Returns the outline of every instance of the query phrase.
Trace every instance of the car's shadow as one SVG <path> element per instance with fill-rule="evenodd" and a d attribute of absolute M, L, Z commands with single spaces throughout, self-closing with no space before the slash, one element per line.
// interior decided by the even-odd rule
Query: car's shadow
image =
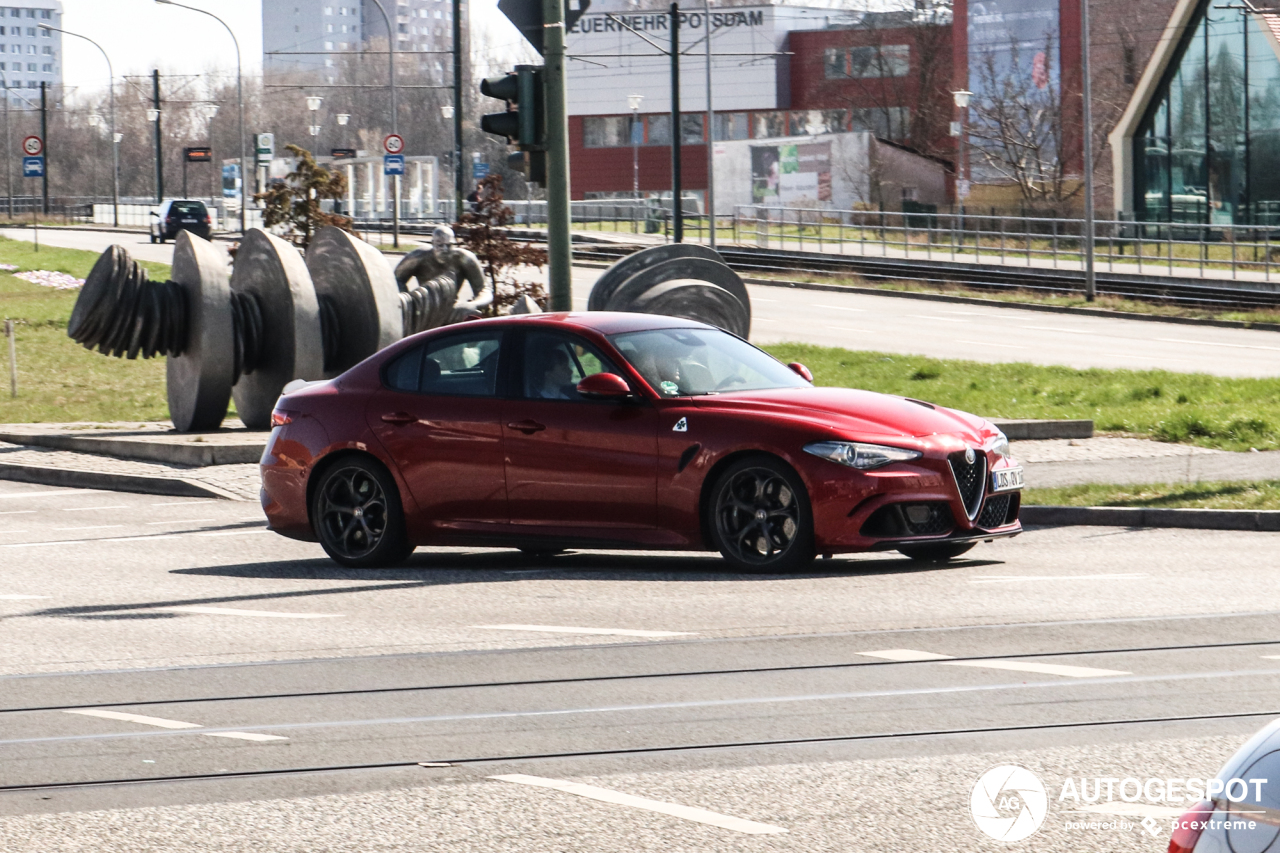
<path fill-rule="evenodd" d="M 730 571 L 718 555 L 693 553 L 669 554 L 632 554 L 573 552 L 547 557 L 533 557 L 514 551 L 433 550 L 416 553 L 402 567 L 364 570 L 344 568 L 327 559 L 260 562 L 172 570 L 170 574 L 264 580 L 343 581 L 343 585 L 312 589 L 245 593 L 197 598 L 44 608 L 25 613 L 0 616 L 0 620 L 25 617 L 56 617 L 89 620 L 130 620 L 179 618 L 191 615 L 181 609 L 292 599 L 464 584 L 511 583 L 532 580 L 616 581 L 725 583 L 793 581 L 811 579 L 921 573 L 996 565 L 1001 561 L 963 560 L 941 563 L 922 563 L 901 558 L 860 555 L 852 559 L 818 560 L 810 570 L 798 573 L 741 573 Z"/>

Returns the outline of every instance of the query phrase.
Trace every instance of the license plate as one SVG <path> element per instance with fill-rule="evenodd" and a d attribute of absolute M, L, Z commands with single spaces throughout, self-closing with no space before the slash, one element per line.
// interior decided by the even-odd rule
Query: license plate
<path fill-rule="evenodd" d="M 992 471 L 992 481 L 991 492 L 998 492 L 1021 489 L 1025 486 L 1022 467 L 1016 467 Z"/>

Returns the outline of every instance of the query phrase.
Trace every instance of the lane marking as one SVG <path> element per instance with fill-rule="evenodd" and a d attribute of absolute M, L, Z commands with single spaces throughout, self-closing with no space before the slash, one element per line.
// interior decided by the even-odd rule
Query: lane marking
<path fill-rule="evenodd" d="M 204 536 L 224 536 L 271 533 L 270 529 L 262 528 L 261 529 L 241 530 L 206 532 L 198 532 L 191 535 Z"/>
<path fill-rule="evenodd" d="M 25 514 L 32 514 L 36 512 L 35 510 L 24 510 L 20 511 L 10 511 L 0 512 L 0 515 Z"/>
<path fill-rule="evenodd" d="M 51 598 L 48 596 L 17 594 L 0 594 L 0 600 L 37 600 Z"/>
<path fill-rule="evenodd" d="M 980 659 L 976 660 L 955 660 L 953 656 L 908 649 L 890 649 L 879 651 L 857 653 L 860 655 L 898 662 L 936 661 L 946 665 L 1054 675 L 1075 678 L 1094 678 L 1131 675 L 1129 671 L 1120 671 L 1099 668 L 1009 660 Z"/>
<path fill-rule="evenodd" d="M 595 786 L 555 779 L 519 774 L 509 774 L 486 777 L 494 780 L 536 787 L 547 788 L 603 802 L 651 811 L 686 820 L 715 826 L 747 834 L 779 834 L 789 832 L 785 828 L 735 817 L 699 808 L 649 799 Z"/>
<path fill-rule="evenodd" d="M 61 508 L 61 511 L 67 511 L 71 512 L 101 510 L 109 509 L 130 508 L 125 505 L 107 505 L 105 506 L 77 507 L 75 508 Z"/>
<path fill-rule="evenodd" d="M 1150 577 L 1145 573 L 1121 573 L 1119 574 L 1081 575 L 1071 576 L 978 576 L 970 580 L 970 583 L 1010 583 L 1026 581 L 1061 581 L 1084 580 L 1135 580 Z"/>
<path fill-rule="evenodd" d="M 973 345 L 985 347 L 991 347 L 1020 350 L 1024 350 L 1029 347 L 1002 344 L 998 344 L 990 342 L 982 342 L 958 339 L 954 342 L 969 345 Z"/>
<path fill-rule="evenodd" d="M 1017 661 L 985 660 L 975 660 L 973 661 L 947 661 L 942 665 L 970 667 L 1063 676 L 1073 678 L 1092 678 L 1131 675 L 1130 671 L 1122 671 L 1099 668 Z"/>
<path fill-rule="evenodd" d="M 34 542 L 5 544 L 0 547 L 11 548 L 54 546 L 63 546 L 75 544 L 146 541 L 153 541 L 179 538 L 190 534 L 180 533 L 160 534 L 142 536 L 116 537 L 109 537 L 63 540 L 51 540 Z"/>
<path fill-rule="evenodd" d="M 820 304 L 812 304 L 812 307 L 834 310 L 847 311 L 861 313 L 865 313 L 867 309 L 856 308 L 844 306 L 840 306 Z"/>
<path fill-rule="evenodd" d="M 81 489 L 67 489 L 63 490 L 55 491 L 16 493 L 4 492 L 0 492 L 0 499 L 9 498 L 27 498 L 57 496 L 95 492 L 99 490 Z"/>
<path fill-rule="evenodd" d="M 184 506 L 190 506 L 200 504 L 214 503 L 215 501 L 211 499 L 205 500 L 200 500 L 192 500 L 176 502 L 166 502 L 150 504 L 148 505 L 155 507 Z"/>
<path fill-rule="evenodd" d="M 654 638 L 682 636 L 694 636 L 692 632 L 655 631 L 622 629 L 603 629 L 560 626 L 511 624 L 502 625 L 478 625 L 470 627 L 481 629 L 540 632 L 584 634 L 591 635 L 611 635 Z"/>
<path fill-rule="evenodd" d="M 95 709 L 73 709 L 64 711 L 64 713 L 94 717 L 176 730 L 183 729 L 193 729 L 204 728 L 198 724 L 155 717 L 114 711 Z"/>
<path fill-rule="evenodd" d="M 833 325 L 828 324 L 824 326 L 824 328 L 844 331 L 848 331 L 866 334 L 876 334 L 873 330 Z"/>
<path fill-rule="evenodd" d="M 702 700 L 633 705 L 570 708 L 535 711 L 504 711 L 446 715 L 264 724 L 250 727 L 259 730 L 290 730 L 401 725 L 429 723 L 452 723 L 464 721 L 642 712 L 678 709 L 711 708 L 840 701 L 915 696 L 940 695 L 1044 689 L 1074 688 L 1082 684 L 1116 685 L 1268 677 L 1280 677 L 1280 669 L 1242 670 L 1086 679 L 1073 682 L 1058 680 L 1034 682 L 1024 681 L 1000 684 L 918 688 L 825 694 L 795 695 L 714 700 Z M 51 736 L 0 740 L 0 746 L 20 744 L 160 737 L 173 736 L 166 732 L 127 733 Z M 234 730 L 213 729 L 209 733 Z"/>
<path fill-rule="evenodd" d="M 932 315 L 923 315 L 911 314 L 906 316 L 923 319 L 927 319 L 939 321 L 958 323 L 968 322 L 957 318 L 943 317 Z"/>
<path fill-rule="evenodd" d="M 121 721 L 171 730 L 188 730 L 205 728 L 199 724 L 128 713 L 96 709 L 75 709 L 63 711 L 66 713 Z M 204 736 L 243 740 L 258 742 L 289 740 L 283 736 L 237 731 L 212 731 L 198 733 Z"/>
<path fill-rule="evenodd" d="M 1275 347 L 1259 345 L 1248 345 L 1181 339 L 1157 338 L 1158 341 L 1205 346 L 1213 346 L 1231 348 L 1264 350 L 1269 351 L 1280 351 L 1280 347 Z"/>
<path fill-rule="evenodd" d="M 117 523 L 116 525 L 108 525 L 88 526 L 61 528 L 53 528 L 54 531 L 64 532 L 105 529 L 117 529 L 125 526 Z"/>
<path fill-rule="evenodd" d="M 177 607 L 158 608 L 165 611 L 213 615 L 254 616 L 276 618 L 317 619 L 341 617 L 345 614 L 322 614 L 268 611 L 252 610 L 203 606 L 175 606 Z"/>
<path fill-rule="evenodd" d="M 944 655 L 921 651 L 906 649 L 890 649 L 885 650 L 856 653 L 861 656 L 865 656 L 897 662 L 905 662 L 939 660 L 951 660 L 952 656 Z"/>

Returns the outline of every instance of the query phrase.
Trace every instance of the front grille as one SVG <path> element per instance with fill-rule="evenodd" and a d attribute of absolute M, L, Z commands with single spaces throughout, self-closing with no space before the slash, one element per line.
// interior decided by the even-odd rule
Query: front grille
<path fill-rule="evenodd" d="M 893 538 L 942 535 L 949 532 L 954 526 L 954 518 L 947 502 L 922 502 L 918 503 L 896 503 L 883 506 L 871 514 L 861 529 L 861 535 L 878 538 Z"/>
<path fill-rule="evenodd" d="M 987 464 L 985 454 L 975 450 L 973 464 L 966 462 L 966 451 L 959 451 L 949 455 L 948 460 L 968 516 L 971 520 L 977 514 L 985 489 Z"/>
<path fill-rule="evenodd" d="M 1002 494 L 989 497 L 976 523 L 978 527 L 989 529 L 997 528 L 1006 524 L 1010 500 L 1010 494 Z"/>

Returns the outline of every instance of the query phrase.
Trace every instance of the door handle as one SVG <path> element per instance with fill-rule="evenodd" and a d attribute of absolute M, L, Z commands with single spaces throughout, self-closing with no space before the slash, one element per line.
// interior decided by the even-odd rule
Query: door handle
<path fill-rule="evenodd" d="M 524 421 L 509 423 L 508 428 L 522 432 L 527 435 L 530 435 L 537 432 L 545 430 L 545 426 L 533 420 L 526 419 Z"/>
<path fill-rule="evenodd" d="M 414 416 L 404 412 L 396 412 L 382 415 L 381 420 L 387 423 L 398 425 L 404 425 L 415 422 L 418 419 Z"/>

